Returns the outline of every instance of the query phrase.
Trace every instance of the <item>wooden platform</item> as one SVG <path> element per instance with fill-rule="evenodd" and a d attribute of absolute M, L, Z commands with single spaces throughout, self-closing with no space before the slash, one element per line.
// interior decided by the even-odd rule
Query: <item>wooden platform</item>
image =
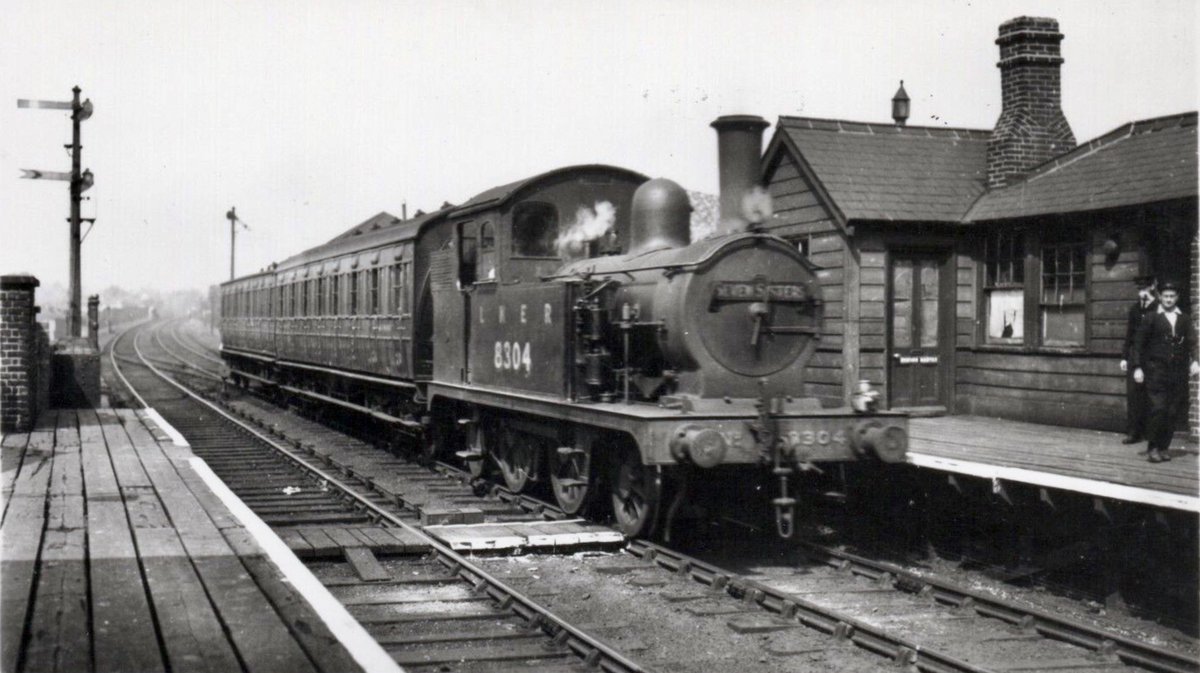
<path fill-rule="evenodd" d="M 579 519 L 556 521 L 431 525 L 424 527 L 423 531 L 456 550 L 471 551 L 504 550 L 521 549 L 533 551 L 552 551 L 559 552 L 605 546 L 622 546 L 625 541 L 624 536 L 608 528 Z"/>
<path fill-rule="evenodd" d="M 1139 451 L 1145 450 L 1147 444 L 1124 445 L 1120 434 L 1076 429 L 973 416 L 949 416 L 933 418 L 915 418 L 910 421 L 909 463 L 919 467 L 992 479 L 1013 481 L 1084 493 L 1100 497 L 1200 513 L 1200 475 L 1195 444 L 1173 443 L 1171 462 L 1151 463 Z"/>
<path fill-rule="evenodd" d="M 33 433 L 5 435 L 2 442 L 4 504 L 0 532 L 0 602 L 0 671 L 351 671 L 362 670 L 305 599 L 273 564 L 253 537 L 191 467 L 191 449 L 176 446 L 139 411 L 102 409 L 50 411 L 41 417 Z"/>

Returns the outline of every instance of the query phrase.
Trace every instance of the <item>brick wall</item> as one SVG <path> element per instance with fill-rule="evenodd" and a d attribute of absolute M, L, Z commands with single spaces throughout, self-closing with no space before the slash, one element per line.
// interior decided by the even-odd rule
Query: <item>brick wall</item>
<path fill-rule="evenodd" d="M 0 275 L 0 430 L 7 432 L 24 432 L 31 428 L 39 410 L 39 385 L 45 373 L 39 371 L 42 355 L 40 348 L 42 341 L 38 336 L 41 331 L 35 320 L 36 312 L 34 297 L 39 281 L 29 274 Z"/>
<path fill-rule="evenodd" d="M 1076 143 L 1073 133 L 1061 109 L 1061 66 L 1060 43 L 1063 38 L 1056 20 L 1047 18 L 1020 17 L 1001 24 L 999 31 L 1000 60 L 996 66 L 1001 70 L 1002 111 L 987 147 L 988 188 L 1000 187 L 1021 177 L 1030 169 L 1074 147 Z"/>

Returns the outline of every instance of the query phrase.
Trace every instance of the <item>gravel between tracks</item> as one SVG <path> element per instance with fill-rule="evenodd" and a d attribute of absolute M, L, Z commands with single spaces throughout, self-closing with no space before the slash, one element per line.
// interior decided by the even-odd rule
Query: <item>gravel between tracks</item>
<path fill-rule="evenodd" d="M 556 593 L 541 597 L 541 602 L 557 614 L 579 623 L 617 648 L 630 651 L 644 663 L 660 671 L 759 673 L 784 671 L 802 673 L 825 671 L 850 672 L 896 670 L 887 661 L 799 626 L 776 621 L 763 611 L 707 589 L 690 580 L 668 574 L 626 554 L 587 552 L 566 556 L 535 555 L 476 559 L 481 565 L 520 589 L 554 586 Z"/>

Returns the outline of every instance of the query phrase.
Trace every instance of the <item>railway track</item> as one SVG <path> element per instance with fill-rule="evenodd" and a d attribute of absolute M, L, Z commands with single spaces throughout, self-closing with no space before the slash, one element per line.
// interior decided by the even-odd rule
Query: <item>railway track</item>
<path fill-rule="evenodd" d="M 322 466 L 165 376 L 153 362 L 171 351 L 150 358 L 146 351 L 163 347 L 156 328 L 149 334 L 137 327 L 114 340 L 109 358 L 114 372 L 144 406 L 152 406 L 188 438 L 193 450 L 254 510 L 277 530 L 320 524 L 326 536 L 332 529 L 371 540 L 366 530 L 376 531 L 376 542 L 385 534 L 394 538 L 393 547 L 423 551 L 379 562 L 358 537 L 356 560 L 311 562 L 310 567 L 404 666 L 416 670 L 498 670 L 502 665 L 522 670 L 553 670 L 582 661 L 609 671 L 642 671 L 636 662 L 492 576 L 470 560 L 428 536 L 412 524 L 413 513 L 347 482 L 344 476 Z M 211 381 L 210 373 L 196 367 L 195 378 Z"/>
<path fill-rule="evenodd" d="M 671 621 L 662 606 L 697 622 L 715 621 L 728 638 L 754 634 L 756 648 L 733 642 L 727 650 L 740 670 L 800 670 L 833 663 L 847 670 L 871 670 L 880 656 L 913 670 L 944 671 L 1026 670 L 1117 670 L 1194 671 L 1200 669 L 1195 659 L 1118 634 L 882 563 L 811 544 L 799 545 L 795 559 L 740 574 L 646 541 L 634 541 L 622 555 L 538 557 L 536 574 L 508 559 L 476 559 L 474 569 L 490 571 L 497 584 L 542 600 L 580 624 L 606 612 L 601 599 L 582 607 L 572 596 L 621 593 L 575 586 L 572 580 L 593 576 L 594 588 L 625 575 L 621 590 L 634 590 L 648 615 L 659 615 L 658 632 Z M 433 633 L 412 633 L 412 624 L 428 617 L 411 606 L 446 599 L 461 611 L 455 624 L 482 618 L 463 604 L 477 598 L 482 574 L 469 573 L 470 589 L 446 573 L 458 563 L 436 556 L 409 572 L 400 558 L 383 561 L 389 576 L 404 578 L 379 595 L 344 563 L 327 561 L 309 565 L 340 596 L 344 596 L 403 663 L 443 667 L 478 643 L 464 645 L 463 631 L 448 627 Z M 302 419 L 278 422 L 279 411 L 252 399 L 232 404 L 244 418 L 287 438 L 291 448 L 344 444 L 341 460 L 320 454 L 355 495 L 350 510 L 304 491 L 305 501 L 318 508 L 310 520 L 345 526 L 390 524 L 376 512 L 393 510 L 394 519 L 413 529 L 420 504 L 388 497 L 368 487 L 387 472 L 432 485 L 440 481 L 447 493 L 464 490 L 471 476 L 452 465 L 438 464 L 436 474 L 389 456 L 356 468 L 346 456 L 356 451 L 382 454 L 355 440 Z M 206 419 L 192 427 L 185 421 L 177 427 L 201 446 L 215 433 L 212 466 L 220 476 L 224 469 L 253 510 L 259 497 L 260 516 L 274 525 L 291 526 L 288 498 L 278 495 L 294 477 L 287 458 L 275 457 L 250 464 L 231 447 L 240 440 L 210 430 Z M 529 662 L 561 664 L 567 652 L 530 644 L 555 632 L 534 615 L 470 631 L 475 635 L 509 643 L 514 657 L 530 654 Z M 210 380 L 215 360 L 194 340 L 187 349 L 176 325 L 164 334 L 155 331 L 155 342 L 165 356 L 195 379 Z M 641 660 L 652 667 L 697 670 L 734 664 L 719 656 L 702 657 L 684 668 L 689 652 L 674 653 L 659 637 L 658 648 L 645 647 Z M 556 507 L 493 487 L 490 498 L 514 510 L 492 512 L 494 517 L 555 516 Z M 655 625 L 626 612 L 626 627 L 614 637 L 653 633 Z M 389 595 L 406 607 L 402 620 L 398 616 L 382 596 Z M 595 648 L 589 656 L 599 664 L 603 658 Z"/>

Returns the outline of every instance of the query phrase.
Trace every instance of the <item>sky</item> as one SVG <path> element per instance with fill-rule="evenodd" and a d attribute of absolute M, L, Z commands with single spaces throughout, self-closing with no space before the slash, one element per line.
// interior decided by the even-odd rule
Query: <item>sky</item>
<path fill-rule="evenodd" d="M 68 283 L 67 183 L 19 179 L 20 168 L 69 171 L 70 118 L 67 112 L 17 109 L 16 99 L 69 100 L 74 84 L 94 103 L 95 115 L 83 123 L 83 165 L 96 175 L 82 214 L 98 220 L 83 243 L 83 293 L 92 294 L 111 285 L 169 290 L 203 287 L 229 278 L 229 208 L 233 205 L 250 228 L 237 236 L 237 273 L 248 273 L 322 242 L 381 211 L 398 214 L 464 201 L 489 187 L 574 163 L 609 163 L 672 179 L 691 190 L 717 192 L 716 141 L 708 122 L 723 114 L 792 115 L 888 122 L 891 98 L 901 79 L 912 100 L 911 124 L 990 129 L 1000 111 L 997 26 L 1022 14 L 1055 17 L 1063 33 L 1063 108 L 1078 140 L 1084 142 L 1130 121 L 1197 109 L 1196 3 L 1191 0 L 1087 1 L 762 0 L 626 1 L 190 0 L 5 0 L 0 29 L 0 273 L 31 272 L 47 285 Z"/>

